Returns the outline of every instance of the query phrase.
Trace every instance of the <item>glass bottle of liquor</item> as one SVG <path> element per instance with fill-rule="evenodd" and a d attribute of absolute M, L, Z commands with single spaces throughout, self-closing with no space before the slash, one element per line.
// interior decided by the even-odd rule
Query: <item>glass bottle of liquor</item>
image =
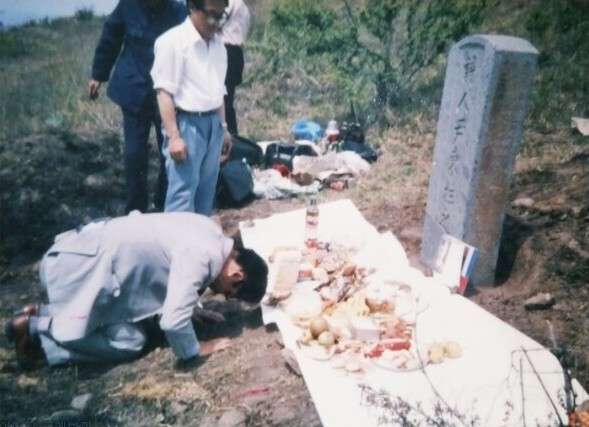
<path fill-rule="evenodd" d="M 305 244 L 307 248 L 313 249 L 318 247 L 318 229 L 319 213 L 319 209 L 317 205 L 317 195 L 314 193 L 310 195 L 310 200 L 306 210 L 305 223 Z"/>
<path fill-rule="evenodd" d="M 337 121 L 333 120 L 329 120 L 327 128 L 325 134 L 327 139 L 329 150 L 334 151 L 339 151 L 340 139 L 341 139 Z"/>

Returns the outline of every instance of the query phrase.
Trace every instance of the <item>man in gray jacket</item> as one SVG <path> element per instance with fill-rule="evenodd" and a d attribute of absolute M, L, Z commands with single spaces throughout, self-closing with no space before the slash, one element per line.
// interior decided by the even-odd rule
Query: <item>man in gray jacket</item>
<path fill-rule="evenodd" d="M 198 214 L 183 212 L 142 214 L 134 210 L 128 216 L 95 221 L 83 227 L 60 234 L 43 258 L 40 269 L 40 279 L 49 301 L 47 305 L 29 304 L 6 326 L 7 337 L 14 342 L 18 363 L 24 368 L 31 368 L 43 357 L 51 366 L 72 362 L 122 361 L 139 357 L 147 344 L 147 334 L 140 322 L 159 315 L 159 325 L 175 355 L 183 361 L 210 354 L 230 345 L 229 337 L 199 342 L 191 320 L 198 309 L 199 296 L 208 288 L 227 297 L 235 297 L 247 302 L 258 303 L 266 291 L 268 269 L 264 260 L 252 250 L 236 247 L 213 220 Z"/>

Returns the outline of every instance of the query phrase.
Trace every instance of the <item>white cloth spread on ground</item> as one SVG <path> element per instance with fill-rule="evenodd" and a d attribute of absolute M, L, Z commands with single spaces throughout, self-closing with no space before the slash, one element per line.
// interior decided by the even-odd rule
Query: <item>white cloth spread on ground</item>
<path fill-rule="evenodd" d="M 462 296 L 450 293 L 448 289 L 410 266 L 402 245 L 390 232 L 382 234 L 366 221 L 350 200 L 345 199 L 320 205 L 319 236 L 322 241 L 337 241 L 361 248 L 355 259 L 360 264 L 373 267 L 377 270 L 370 280 L 377 281 L 386 279 L 404 282 L 411 286 L 417 302 L 415 333 L 417 342 L 453 339 L 462 345 L 462 356 L 437 365 L 429 364 L 422 369 L 405 372 L 392 371 L 373 365 L 361 375 L 346 374 L 332 368 L 327 361 L 318 361 L 307 356 L 296 343 L 302 332 L 281 308 L 262 305 L 264 324 L 276 323 L 284 339 L 285 346 L 293 351 L 324 426 L 360 425 L 365 426 L 387 425 L 395 425 L 384 406 L 368 401 L 369 390 L 385 392 L 393 402 L 399 399 L 414 406 L 420 405 L 422 412 L 435 418 L 434 404 L 448 405 L 471 420 L 478 416 L 478 426 L 558 425 L 560 420 L 568 422 L 563 404 L 564 376 L 558 360 L 547 349 Z M 302 246 L 303 240 L 305 209 L 300 209 L 239 224 L 243 243 L 268 259 L 276 246 Z M 577 381 L 573 380 L 578 404 L 589 397 Z M 273 286 L 273 267 L 271 263 L 269 286 Z"/>
<path fill-rule="evenodd" d="M 315 157 L 309 156 L 295 156 L 293 163 L 293 174 L 302 173 L 307 173 L 317 178 L 324 179 L 333 174 L 350 174 L 354 176 L 369 172 L 370 168 L 370 164 L 366 161 L 358 154 L 352 151 L 343 151 L 341 152 L 327 152 L 326 154 Z"/>
<path fill-rule="evenodd" d="M 254 184 L 253 192 L 257 198 L 264 198 L 273 200 L 291 197 L 296 195 L 317 193 L 321 184 L 316 181 L 309 185 L 305 186 L 301 186 L 289 178 L 282 176 L 278 170 L 272 169 L 257 170 L 253 170 Z"/>
<path fill-rule="evenodd" d="M 352 151 L 334 152 L 321 153 L 315 144 L 309 141 L 300 140 L 295 143 L 312 146 L 318 156 L 293 156 L 293 162 L 292 175 L 306 175 L 311 183 L 307 185 L 300 185 L 291 177 L 282 176 L 279 171 L 271 168 L 262 170 L 258 169 L 253 171 L 254 183 L 253 193 L 259 198 L 278 199 L 304 194 L 314 193 L 323 188 L 324 184 L 332 179 L 336 180 L 340 177 L 344 178 L 353 178 L 369 172 L 371 165 L 358 154 Z M 258 142 L 264 154 L 266 147 L 274 141 Z"/>

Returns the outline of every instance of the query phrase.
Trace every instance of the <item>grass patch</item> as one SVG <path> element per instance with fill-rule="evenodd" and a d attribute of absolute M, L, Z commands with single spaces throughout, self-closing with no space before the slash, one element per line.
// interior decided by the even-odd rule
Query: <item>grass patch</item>
<path fill-rule="evenodd" d="M 67 130 L 71 132 L 121 132 L 121 115 L 118 107 L 107 99 L 105 86 L 98 101 L 92 102 L 85 95 L 95 46 L 104 20 L 95 16 L 92 9 L 79 9 L 73 19 L 59 19 L 30 25 L 0 34 L 0 138 L 5 141 L 47 130 Z M 530 40 L 541 52 L 539 73 L 534 85 L 517 165 L 518 170 L 541 168 L 543 164 L 587 150 L 586 139 L 570 131 L 570 117 L 589 115 L 589 105 L 586 72 L 589 67 L 587 56 L 579 54 L 586 45 L 584 11 L 551 3 L 547 8 L 542 1 L 526 2 L 498 2 L 486 5 L 479 32 L 512 35 Z M 347 80 L 322 56 L 313 58 L 291 60 L 286 68 L 271 70 L 267 58 L 269 27 L 268 13 L 275 1 L 252 4 L 253 25 L 246 49 L 246 64 L 244 82 L 236 91 L 236 106 L 241 134 L 255 140 L 292 140 L 291 127 L 297 119 L 306 118 L 325 124 L 332 118 L 341 121 L 353 119 L 351 98 L 345 94 L 367 77 L 359 73 L 353 80 Z M 383 182 L 399 191 L 407 180 L 426 187 L 434 142 L 447 55 L 442 54 L 407 101 L 381 111 L 365 110 L 361 120 L 369 123 L 377 113 L 383 113 L 386 119 L 367 128 L 367 142 L 382 154 L 367 180 L 375 180 L 365 189 L 383 189 Z M 560 13 L 554 22 L 546 19 L 547 13 Z M 334 1 L 326 1 L 324 5 L 338 9 Z M 568 41 L 574 44 L 573 48 L 563 46 Z M 359 96 L 357 102 L 369 102 Z"/>

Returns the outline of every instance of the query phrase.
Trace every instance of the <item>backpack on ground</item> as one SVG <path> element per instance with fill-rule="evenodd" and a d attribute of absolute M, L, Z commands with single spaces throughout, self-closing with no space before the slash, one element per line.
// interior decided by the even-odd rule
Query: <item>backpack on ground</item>
<path fill-rule="evenodd" d="M 216 206 L 220 208 L 227 208 L 240 207 L 245 205 L 253 200 L 255 196 L 253 192 L 254 185 L 254 181 L 251 169 L 247 163 L 242 160 L 230 160 L 221 166 L 217 183 L 216 198 Z"/>
<path fill-rule="evenodd" d="M 247 164 L 253 167 L 256 166 L 261 167 L 264 160 L 263 151 L 259 145 L 245 137 L 236 135 L 232 135 L 232 148 L 229 157 L 229 161 L 246 159 Z"/>

